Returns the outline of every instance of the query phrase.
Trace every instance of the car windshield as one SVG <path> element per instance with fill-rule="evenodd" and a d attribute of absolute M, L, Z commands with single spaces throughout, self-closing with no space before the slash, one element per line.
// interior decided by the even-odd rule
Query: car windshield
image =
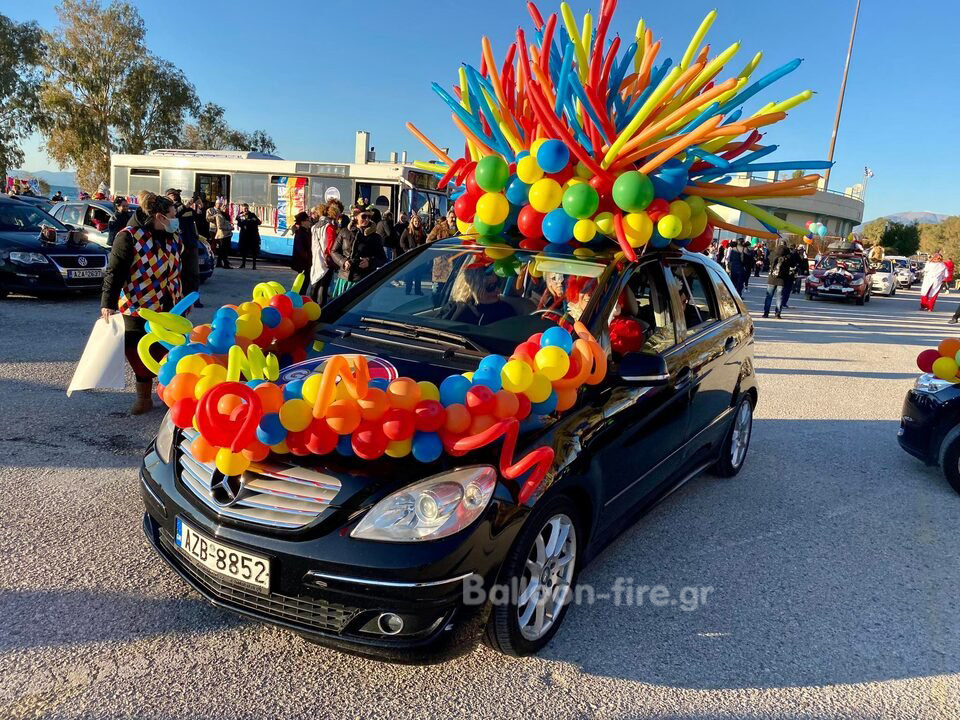
<path fill-rule="evenodd" d="M 820 269 L 825 270 L 841 269 L 851 273 L 863 273 L 863 260 L 856 258 L 839 258 L 828 256 L 821 260 Z"/>
<path fill-rule="evenodd" d="M 888 260 L 882 260 L 877 266 L 878 270 L 883 273 L 888 273 L 892 271 L 892 263 Z"/>
<path fill-rule="evenodd" d="M 67 231 L 66 227 L 56 219 L 40 210 L 25 204 L 9 202 L 0 203 L 0 231 L 7 232 L 39 232 L 42 226 L 51 226 L 60 231 Z"/>
<path fill-rule="evenodd" d="M 448 244 L 437 244 L 428 248 L 384 277 L 375 288 L 348 305 L 338 325 L 364 329 L 372 332 L 434 340 L 461 346 L 468 350 L 509 352 L 532 334 L 546 330 L 565 317 L 568 321 L 580 319 L 597 291 L 599 279 L 610 261 L 610 256 L 587 258 L 556 256 L 514 249 L 505 245 L 491 246 Z"/>

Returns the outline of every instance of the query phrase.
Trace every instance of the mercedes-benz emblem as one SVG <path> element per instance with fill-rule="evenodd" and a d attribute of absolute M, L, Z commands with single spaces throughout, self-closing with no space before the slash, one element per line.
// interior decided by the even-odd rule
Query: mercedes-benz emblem
<path fill-rule="evenodd" d="M 88 263 L 87 258 L 83 256 L 79 256 L 77 261 L 79 266 L 84 267 L 86 267 Z"/>
<path fill-rule="evenodd" d="M 224 475 L 220 470 L 215 470 L 212 475 L 211 482 L 211 495 L 214 501 L 219 505 L 223 507 L 229 507 L 233 505 L 248 493 L 243 483 L 242 476 L 230 476 Z"/>

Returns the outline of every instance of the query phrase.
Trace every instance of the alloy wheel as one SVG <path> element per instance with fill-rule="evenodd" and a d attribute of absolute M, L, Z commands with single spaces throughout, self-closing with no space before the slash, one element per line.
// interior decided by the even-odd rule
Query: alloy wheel
<path fill-rule="evenodd" d="M 536 641 L 550 630 L 568 599 L 576 564 L 577 544 L 576 530 L 572 519 L 564 513 L 559 513 L 548 520 L 537 535 L 529 551 L 521 578 L 516 610 L 519 629 L 525 640 Z"/>
<path fill-rule="evenodd" d="M 740 403 L 734 423 L 731 440 L 731 463 L 734 468 L 739 468 L 745 457 L 749 444 L 750 437 L 752 430 L 752 407 L 749 401 Z"/>

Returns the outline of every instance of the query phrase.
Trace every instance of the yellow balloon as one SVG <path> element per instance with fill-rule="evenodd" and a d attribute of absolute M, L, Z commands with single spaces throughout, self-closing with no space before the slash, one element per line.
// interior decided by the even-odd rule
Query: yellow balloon
<path fill-rule="evenodd" d="M 689 220 L 692 214 L 690 206 L 684 201 L 678 199 L 669 203 L 669 214 L 675 215 L 683 221 L 685 220 Z"/>
<path fill-rule="evenodd" d="M 312 406 L 302 399 L 292 399 L 284 402 L 280 409 L 279 414 L 280 421 L 283 427 L 289 431 L 298 432 L 305 430 L 312 421 Z"/>
<path fill-rule="evenodd" d="M 516 171 L 517 175 L 521 181 L 529 185 L 535 183 L 543 177 L 544 172 L 537 163 L 534 155 L 522 157 L 517 163 L 517 167 Z"/>
<path fill-rule="evenodd" d="M 529 193 L 529 203 L 535 210 L 542 213 L 546 213 L 559 207 L 561 203 L 563 194 L 561 186 L 556 181 L 551 178 L 544 178 L 535 182 L 531 187 Z"/>
<path fill-rule="evenodd" d="M 498 192 L 487 192 L 482 195 L 477 202 L 475 215 L 476 219 L 488 225 L 497 225 L 504 222 L 509 214 L 510 208 L 509 202 L 503 194 Z"/>
<path fill-rule="evenodd" d="M 196 383 L 194 393 L 196 399 L 200 400 L 206 392 L 215 386 L 223 382 L 224 380 L 211 376 L 203 377 Z"/>
<path fill-rule="evenodd" d="M 160 342 L 160 338 L 154 333 L 148 333 L 139 340 L 137 347 L 137 353 L 146 368 L 156 375 L 160 373 L 160 363 L 152 355 L 150 351 L 153 344 Z"/>
<path fill-rule="evenodd" d="M 278 454 L 287 454 L 290 452 L 288 447 L 285 441 L 281 441 L 280 443 L 270 446 L 272 452 Z"/>
<path fill-rule="evenodd" d="M 575 169 L 575 173 L 577 177 L 582 178 L 588 180 L 593 177 L 592 171 L 580 160 L 576 165 Z"/>
<path fill-rule="evenodd" d="M 542 372 L 532 373 L 532 378 L 530 384 L 524 393 L 532 403 L 537 403 L 545 401 L 550 395 L 552 391 L 552 385 L 550 380 Z"/>
<path fill-rule="evenodd" d="M 313 373 L 304 380 L 302 387 L 302 398 L 312 406 L 316 403 L 317 396 L 319 392 L 323 377 L 323 373 Z"/>
<path fill-rule="evenodd" d="M 595 222 L 587 218 L 577 220 L 574 226 L 573 233 L 575 239 L 583 243 L 588 243 L 596 236 L 597 229 Z"/>
<path fill-rule="evenodd" d="M 473 371 L 463 372 L 462 374 L 465 378 L 472 382 L 473 380 L 474 373 Z"/>
<path fill-rule="evenodd" d="M 535 158 L 540 148 L 549 138 L 538 138 L 532 142 L 529 152 L 530 152 L 530 156 Z"/>
<path fill-rule="evenodd" d="M 692 215 L 690 222 L 691 224 L 691 236 L 696 237 L 703 233 L 708 222 L 708 217 L 705 211 Z"/>
<path fill-rule="evenodd" d="M 416 384 L 420 387 L 420 396 L 421 400 L 430 400 L 439 401 L 440 397 L 439 388 L 434 383 L 427 381 L 420 381 Z"/>
<path fill-rule="evenodd" d="M 197 354 L 183 357 L 178 361 L 176 368 L 176 373 L 185 373 L 194 374 L 199 376 L 207 365 L 207 362 Z"/>
<path fill-rule="evenodd" d="M 241 453 L 234 453 L 228 448 L 220 448 L 217 452 L 215 463 L 218 470 L 226 476 L 235 476 L 240 475 L 249 468 L 251 460 Z"/>
<path fill-rule="evenodd" d="M 679 237 L 684 238 L 688 238 L 692 237 L 692 226 L 690 220 L 686 220 L 682 222 L 682 227 L 681 232 Z"/>
<path fill-rule="evenodd" d="M 554 346 L 547 346 L 540 349 L 536 354 L 535 359 L 535 363 L 539 372 L 551 382 L 562 378 L 569 371 L 570 360 L 568 355 L 562 348 Z"/>
<path fill-rule="evenodd" d="M 320 305 L 314 301 L 309 303 L 305 303 L 303 307 L 306 312 L 309 321 L 313 322 L 320 318 L 322 310 Z"/>
<path fill-rule="evenodd" d="M 934 361 L 932 367 L 934 375 L 941 379 L 948 381 L 955 381 L 959 367 L 955 359 L 947 357 L 941 357 Z"/>
<path fill-rule="evenodd" d="M 706 204 L 702 197 L 696 196 L 689 196 L 685 198 L 686 205 L 688 205 L 691 212 L 691 217 L 706 212 Z"/>
<path fill-rule="evenodd" d="M 593 218 L 598 232 L 607 236 L 612 236 L 615 234 L 615 230 L 612 213 L 608 212 L 601 212 Z"/>
<path fill-rule="evenodd" d="M 564 192 L 570 187 L 579 184 L 583 184 L 587 182 L 582 178 L 574 176 L 569 179 L 562 185 L 562 189 Z"/>
<path fill-rule="evenodd" d="M 468 223 L 463 221 L 458 218 L 456 222 L 458 230 L 462 235 L 466 235 L 475 234 L 475 231 L 473 227 L 472 223 Z"/>
<path fill-rule="evenodd" d="M 681 219 L 674 215 L 669 214 L 661 217 L 657 224 L 657 229 L 661 236 L 668 239 L 678 238 L 682 230 L 682 223 Z"/>
<path fill-rule="evenodd" d="M 631 247 L 638 248 L 644 246 L 649 240 L 653 231 L 653 224 L 646 212 L 641 211 L 636 213 L 628 213 L 624 216 L 623 221 L 624 232 Z"/>
<path fill-rule="evenodd" d="M 501 370 L 501 378 L 503 389 L 517 393 L 525 392 L 529 387 L 533 379 L 533 371 L 527 363 L 521 360 L 514 359 L 507 362 Z"/>
<path fill-rule="evenodd" d="M 412 437 L 405 440 L 395 441 L 389 442 L 385 451 L 385 454 L 390 457 L 397 458 L 401 458 L 410 454 L 412 446 Z"/>
<path fill-rule="evenodd" d="M 238 305 L 238 315 L 252 315 L 258 318 L 260 317 L 261 307 L 259 304 L 253 301 L 247 301 Z"/>

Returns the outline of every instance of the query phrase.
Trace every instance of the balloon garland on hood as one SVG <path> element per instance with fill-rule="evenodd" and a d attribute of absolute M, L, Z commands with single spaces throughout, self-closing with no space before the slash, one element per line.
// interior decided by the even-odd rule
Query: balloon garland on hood
<path fill-rule="evenodd" d="M 737 42 L 710 59 L 710 45 L 700 46 L 717 13 L 713 11 L 706 16 L 677 64 L 669 58 L 658 61 L 660 45 L 641 19 L 634 39 L 621 53 L 621 37 L 607 38 L 617 0 L 603 0 L 595 29 L 593 16 L 588 12 L 579 26 L 566 2 L 545 21 L 533 2 L 527 4 L 534 26 L 533 41 L 519 28 L 502 64 L 496 64 L 488 38 L 483 37 L 480 68 L 464 64 L 452 92 L 433 82 L 433 89 L 451 109 L 453 122 L 466 138 L 463 157 L 454 160 L 409 122 L 406 127 L 437 156 L 439 163 L 416 163 L 419 168 L 438 174 L 441 188 L 453 183 L 457 223 L 461 232 L 492 236 L 515 226 L 526 239 L 522 248 L 562 253 L 599 235 L 616 240 L 628 260 L 635 261 L 638 250 L 675 244 L 699 253 L 709 245 L 715 228 L 773 240 L 782 230 L 806 236 L 807 230 L 770 214 L 748 200 L 814 194 L 821 176 L 814 174 L 744 187 L 728 185 L 733 175 L 780 170 L 827 169 L 832 163 L 821 161 L 769 162 L 776 145 L 762 145 L 760 129 L 786 118 L 786 111 L 813 97 L 809 90 L 744 115 L 744 103 L 801 65 L 797 58 L 751 82 L 763 54 L 757 53 L 736 76 L 720 82 L 718 76 L 740 48 Z M 711 206 L 726 206 L 755 217 L 765 231 L 728 224 Z"/>

